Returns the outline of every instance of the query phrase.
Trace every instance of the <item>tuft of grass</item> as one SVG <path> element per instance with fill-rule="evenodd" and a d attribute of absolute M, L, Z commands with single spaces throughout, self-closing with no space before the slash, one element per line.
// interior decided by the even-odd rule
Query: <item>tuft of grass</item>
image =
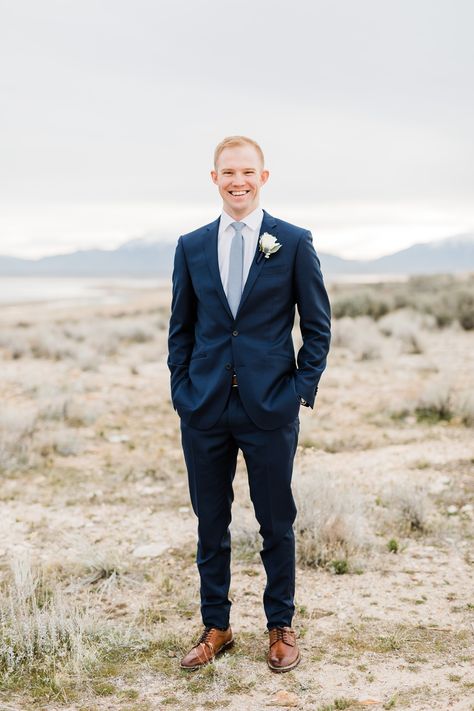
<path fill-rule="evenodd" d="M 443 421 L 449 421 L 454 417 L 455 413 L 454 399 L 451 386 L 447 383 L 441 383 L 437 382 L 432 384 L 419 399 L 415 406 L 414 410 L 417 420 L 429 424 L 434 424 Z"/>
<path fill-rule="evenodd" d="M 30 464 L 32 440 L 36 425 L 37 412 L 30 408 L 18 406 L 6 406 L 3 403 L 0 415 L 0 472 L 25 468 Z"/>
<path fill-rule="evenodd" d="M 18 691 L 36 701 L 58 699 L 67 703 L 92 690 L 97 696 L 109 696 L 117 693 L 113 678 L 126 675 L 130 668 L 142 664 L 144 660 L 160 656 L 159 643 L 135 628 L 108 624 L 99 619 L 88 604 L 79 607 L 55 584 L 47 585 L 44 571 L 35 571 L 27 557 L 11 561 L 11 580 L 3 584 L 0 593 L 0 686 L 3 690 Z M 165 669 L 162 658 L 159 663 Z"/>
<path fill-rule="evenodd" d="M 392 538 L 388 541 L 387 546 L 387 548 L 389 552 L 394 553 L 398 553 L 399 549 L 399 545 L 396 539 Z"/>
<path fill-rule="evenodd" d="M 51 433 L 50 444 L 54 452 L 63 457 L 76 456 L 83 452 L 84 446 L 74 429 L 70 429 L 64 428 Z M 43 453 L 47 452 L 48 448 L 48 442 L 43 437 L 42 448 Z"/>
<path fill-rule="evenodd" d="M 337 560 L 332 560 L 331 565 L 336 575 L 341 575 L 349 573 L 349 564 L 347 559 L 341 559 Z"/>
<path fill-rule="evenodd" d="M 420 354 L 424 352 L 425 347 L 421 333 L 423 328 L 434 328 L 433 318 L 417 313 L 411 309 L 400 309 L 381 318 L 378 323 L 379 330 L 386 336 L 397 339 L 401 347 L 402 352 L 412 354 Z"/>
<path fill-rule="evenodd" d="M 86 584 L 93 584 L 99 583 L 102 591 L 109 590 L 116 583 L 126 570 L 126 566 L 118 551 L 89 545 L 83 547 L 82 553 L 82 561 L 87 571 Z"/>
<path fill-rule="evenodd" d="M 89 426 L 95 423 L 100 414 L 100 409 L 97 403 L 89 402 L 85 402 L 81 403 L 76 400 L 68 399 L 64 404 L 63 415 L 66 422 L 69 426 L 76 427 Z"/>
<path fill-rule="evenodd" d="M 301 566 L 331 568 L 338 574 L 348 573 L 353 559 L 369 547 L 366 531 L 366 520 L 361 498 L 356 492 L 348 490 L 341 485 L 329 480 L 323 474 L 295 485 L 295 495 L 298 511 L 296 522 L 297 548 L 297 558 Z"/>
<path fill-rule="evenodd" d="M 428 495 L 426 491 L 423 487 L 411 485 L 393 484 L 390 491 L 382 496 L 385 508 L 402 534 L 409 535 L 413 533 L 421 534 L 426 533 L 430 530 L 429 517 L 429 504 Z M 393 540 L 397 544 L 396 539 L 391 539 L 388 545 L 394 546 Z"/>
<path fill-rule="evenodd" d="M 95 660 L 96 656 L 90 640 L 93 623 L 87 611 L 81 611 L 56 589 L 47 597 L 44 593 L 44 581 L 40 574 L 34 572 L 27 557 L 12 561 L 13 580 L 1 593 L 0 622 L 0 671 L 3 683 L 11 683 L 15 686 L 25 686 L 40 696 L 52 697 L 57 695 L 60 689 L 63 695 L 68 696 L 73 688 L 68 678 L 73 674 L 78 680 Z"/>
<path fill-rule="evenodd" d="M 359 705 L 357 700 L 353 699 L 349 699 L 344 697 L 341 697 L 336 699 L 331 703 L 318 708 L 318 711 L 338 711 L 350 709 L 352 707 L 358 707 Z"/>
<path fill-rule="evenodd" d="M 231 523 L 232 549 L 232 556 L 239 560 L 250 563 L 258 559 L 258 555 L 261 548 L 261 538 L 257 530 L 244 523 Z M 238 520 L 237 516 L 234 517 Z"/>
<path fill-rule="evenodd" d="M 351 624 L 348 630 L 341 632 L 335 633 L 328 639 L 328 643 L 336 647 L 339 655 L 345 652 L 347 656 L 368 652 L 385 655 L 395 653 L 413 661 L 413 655 L 420 655 L 434 657 L 458 656 L 470 645 L 470 633 L 466 631 L 454 631 L 421 625 L 397 624 L 388 624 L 378 620 L 373 622 L 364 622 L 360 624 Z"/>
<path fill-rule="evenodd" d="M 474 396 L 471 392 L 463 395 L 459 403 L 459 414 L 462 422 L 465 426 L 470 427 L 474 427 Z"/>
<path fill-rule="evenodd" d="M 355 360 L 361 361 L 378 359 L 381 355 L 383 344 L 383 338 L 371 319 L 365 316 L 358 318 L 342 318 L 334 322 L 334 334 L 332 340 L 333 347 L 339 347 L 348 349 Z"/>

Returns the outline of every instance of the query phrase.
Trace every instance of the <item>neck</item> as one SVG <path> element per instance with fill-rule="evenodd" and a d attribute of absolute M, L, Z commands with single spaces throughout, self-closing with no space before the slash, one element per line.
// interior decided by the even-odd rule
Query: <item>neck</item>
<path fill-rule="evenodd" d="M 227 209 L 225 205 L 223 205 L 223 210 L 231 217 L 235 220 L 238 221 L 242 220 L 261 206 L 256 205 L 251 208 L 241 212 L 240 214 L 233 210 Z"/>

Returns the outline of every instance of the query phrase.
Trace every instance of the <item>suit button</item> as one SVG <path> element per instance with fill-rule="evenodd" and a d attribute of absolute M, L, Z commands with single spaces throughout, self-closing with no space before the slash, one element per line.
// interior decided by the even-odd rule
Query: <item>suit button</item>
<path fill-rule="evenodd" d="M 225 365 L 225 369 L 228 370 L 232 369 L 232 364 L 228 363 Z"/>
<path fill-rule="evenodd" d="M 239 331 L 238 333 L 238 330 L 234 330 L 232 333 L 232 334 L 234 337 L 238 335 Z"/>

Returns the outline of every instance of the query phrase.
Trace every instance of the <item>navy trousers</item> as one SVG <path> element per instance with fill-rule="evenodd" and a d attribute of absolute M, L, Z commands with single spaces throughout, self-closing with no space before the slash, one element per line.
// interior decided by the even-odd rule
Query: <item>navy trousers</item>
<path fill-rule="evenodd" d="M 200 576 L 201 610 L 204 626 L 228 628 L 231 604 L 228 596 L 230 581 L 231 538 L 229 529 L 233 496 L 233 486 L 238 450 L 242 451 L 246 463 L 251 498 L 263 541 L 261 556 L 267 578 L 263 599 L 268 629 L 278 626 L 291 626 L 294 610 L 295 572 L 295 542 L 293 526 L 296 515 L 296 508 L 291 489 L 292 472 L 299 431 L 299 418 L 275 431 L 258 429 L 245 412 L 237 388 L 232 388 L 226 408 L 217 424 L 209 430 L 197 430 L 181 421 L 182 444 L 187 468 L 191 502 L 198 521 L 197 564 Z"/>

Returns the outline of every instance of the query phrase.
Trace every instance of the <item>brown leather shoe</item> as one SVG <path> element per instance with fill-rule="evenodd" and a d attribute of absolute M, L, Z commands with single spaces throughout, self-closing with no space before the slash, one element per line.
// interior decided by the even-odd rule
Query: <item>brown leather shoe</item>
<path fill-rule="evenodd" d="M 225 631 L 212 627 L 206 627 L 200 637 L 196 644 L 181 661 L 180 665 L 182 669 L 195 670 L 212 661 L 216 656 L 232 646 L 234 642 L 233 634 L 230 626 Z"/>
<path fill-rule="evenodd" d="M 297 644 L 295 631 L 290 627 L 278 627 L 274 628 L 269 631 L 269 650 L 267 660 L 268 665 L 271 670 L 275 672 L 284 672 L 292 670 L 299 664 L 301 657 Z"/>

